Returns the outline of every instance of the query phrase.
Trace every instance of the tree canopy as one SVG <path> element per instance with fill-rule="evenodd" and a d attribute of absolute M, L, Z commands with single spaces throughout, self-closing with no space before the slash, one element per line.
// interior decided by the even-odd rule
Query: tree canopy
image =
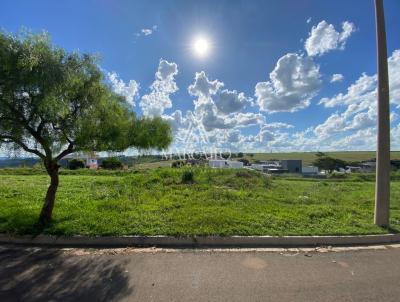
<path fill-rule="evenodd" d="M 0 146 L 9 150 L 21 150 L 32 153 L 41 158 L 52 181 L 54 194 L 48 191 L 41 216 L 41 220 L 49 220 L 51 216 L 52 206 L 50 212 L 44 213 L 46 204 L 53 203 L 58 184 L 58 161 L 66 155 L 79 151 L 122 151 L 130 147 L 145 149 L 155 148 L 160 150 L 167 147 L 173 141 L 169 124 L 159 118 L 138 118 L 124 97 L 115 94 L 107 84 L 94 56 L 75 52 L 67 52 L 63 49 L 52 44 L 47 34 L 32 34 L 28 32 L 16 35 L 6 34 L 0 31 Z"/>
<path fill-rule="evenodd" d="M 344 168 L 348 165 L 346 161 L 345 161 L 327 156 L 323 153 L 319 152 L 319 155 L 318 153 L 316 154 L 317 158 L 313 161 L 313 165 L 317 167 L 322 170 L 328 171 L 330 173 L 335 170 L 340 168 Z"/>

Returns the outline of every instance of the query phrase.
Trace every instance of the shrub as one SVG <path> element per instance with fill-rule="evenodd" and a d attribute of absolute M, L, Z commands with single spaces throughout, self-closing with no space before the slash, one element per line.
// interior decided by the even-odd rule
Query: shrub
<path fill-rule="evenodd" d="M 182 161 L 178 161 L 180 160 L 176 161 L 175 161 L 171 163 L 171 167 L 174 168 L 179 168 L 183 167 L 186 163 Z"/>
<path fill-rule="evenodd" d="M 246 166 L 250 166 L 250 163 L 248 159 L 242 158 L 240 159 L 238 159 L 238 161 L 243 163 L 245 167 Z"/>
<path fill-rule="evenodd" d="M 115 170 L 118 169 L 122 169 L 123 165 L 121 161 L 117 158 L 113 157 L 111 157 L 103 159 L 102 164 L 101 163 L 102 168 L 107 169 Z"/>
<path fill-rule="evenodd" d="M 68 169 L 73 170 L 84 168 L 85 168 L 85 162 L 81 159 L 73 159 L 69 161 L 68 162 Z"/>
<path fill-rule="evenodd" d="M 344 179 L 348 178 L 348 174 L 342 173 L 332 173 L 328 175 L 328 178 L 333 179 Z"/>
<path fill-rule="evenodd" d="M 244 170 L 240 170 L 235 173 L 236 177 L 249 178 L 254 177 L 255 173 L 251 172 L 253 171 Z"/>
<path fill-rule="evenodd" d="M 189 170 L 185 171 L 184 171 L 182 175 L 182 183 L 193 183 L 194 181 L 194 175 L 193 171 Z"/>

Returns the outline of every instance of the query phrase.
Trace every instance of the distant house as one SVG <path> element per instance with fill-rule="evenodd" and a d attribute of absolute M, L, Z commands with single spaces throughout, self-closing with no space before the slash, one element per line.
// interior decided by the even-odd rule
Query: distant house
<path fill-rule="evenodd" d="M 252 169 L 266 173 L 270 173 L 270 171 L 275 171 L 282 170 L 282 166 L 278 163 L 280 162 L 263 162 L 259 164 L 252 164 L 251 167 Z"/>
<path fill-rule="evenodd" d="M 274 161 L 262 161 L 261 160 L 259 164 L 253 164 L 252 163 L 251 168 L 266 173 L 274 174 L 289 173 L 301 173 L 302 171 L 302 161 L 300 160 L 282 160 L 278 161 L 276 160 Z"/>
<path fill-rule="evenodd" d="M 90 169 L 97 169 L 98 167 L 98 163 L 97 158 L 96 158 L 93 156 L 87 156 L 85 160 L 85 166 Z"/>
<path fill-rule="evenodd" d="M 280 162 L 282 166 L 283 169 L 288 170 L 289 173 L 302 173 L 302 160 L 281 160 Z"/>
<path fill-rule="evenodd" d="M 212 159 L 207 163 L 209 163 L 209 167 L 214 168 L 229 168 L 238 169 L 243 168 L 243 163 L 238 161 L 233 161 L 225 159 Z"/>
<path fill-rule="evenodd" d="M 359 166 L 361 167 L 360 172 L 374 172 L 376 169 L 376 162 L 374 161 L 368 161 L 366 162 L 361 162 Z"/>

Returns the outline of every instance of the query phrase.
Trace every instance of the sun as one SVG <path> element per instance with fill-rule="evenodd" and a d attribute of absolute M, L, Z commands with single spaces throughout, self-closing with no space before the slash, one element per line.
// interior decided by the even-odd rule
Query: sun
<path fill-rule="evenodd" d="M 192 48 L 195 54 L 199 57 L 205 57 L 209 54 L 210 50 L 210 43 L 208 39 L 204 37 L 196 37 L 193 41 Z"/>

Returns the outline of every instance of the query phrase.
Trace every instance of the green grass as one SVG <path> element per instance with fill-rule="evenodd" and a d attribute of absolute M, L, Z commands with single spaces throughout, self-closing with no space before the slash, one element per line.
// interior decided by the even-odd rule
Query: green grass
<path fill-rule="evenodd" d="M 159 169 L 131 172 L 105 171 L 99 172 L 82 170 L 77 172 L 62 171 L 61 179 L 51 226 L 41 231 L 48 234 L 69 235 L 262 235 L 316 235 L 339 234 L 374 234 L 388 232 L 373 225 L 374 182 L 360 178 L 318 180 L 295 178 L 278 178 L 270 179 L 253 171 L 241 170 L 194 169 L 194 183 L 181 184 L 183 169 L 160 168 Z M 38 170 L 0 170 L 0 233 L 34 234 L 39 231 L 36 223 L 49 180 L 47 176 Z M 400 182 L 396 179 L 392 184 L 391 225 L 394 231 L 400 231 Z"/>
<path fill-rule="evenodd" d="M 286 159 L 299 159 L 303 161 L 303 165 L 311 165 L 316 158 L 316 152 L 291 152 L 289 153 L 254 153 L 254 157 L 250 157 L 246 154 L 246 158 L 253 160 L 268 160 L 275 159 L 279 160 Z M 368 160 L 376 157 L 376 153 L 373 151 L 344 151 L 342 152 L 323 152 L 330 156 L 347 161 L 359 161 Z M 400 151 L 391 151 L 391 159 L 400 159 Z"/>

